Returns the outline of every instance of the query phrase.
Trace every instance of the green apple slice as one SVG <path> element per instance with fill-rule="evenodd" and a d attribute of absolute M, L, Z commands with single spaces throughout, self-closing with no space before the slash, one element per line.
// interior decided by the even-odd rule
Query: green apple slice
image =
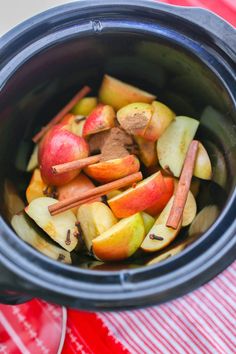
<path fill-rule="evenodd" d="M 168 127 L 159 139 L 157 143 L 157 153 L 160 165 L 162 166 L 162 168 L 170 172 L 175 176 L 178 177 L 180 176 L 183 165 L 188 148 L 190 144 L 193 139 L 199 125 L 199 121 L 195 119 L 183 116 L 178 116 Z"/>
<path fill-rule="evenodd" d="M 71 258 L 70 253 L 63 249 L 47 241 L 40 233 L 41 229 L 37 230 L 37 226 L 35 227 L 31 221 L 24 212 L 13 216 L 11 223 L 12 227 L 20 238 L 27 243 L 42 253 L 51 258 L 63 262 L 61 263 L 66 263 L 71 264 Z"/>

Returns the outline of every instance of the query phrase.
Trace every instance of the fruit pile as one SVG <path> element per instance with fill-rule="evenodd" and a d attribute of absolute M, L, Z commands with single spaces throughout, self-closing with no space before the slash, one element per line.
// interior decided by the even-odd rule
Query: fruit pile
<path fill-rule="evenodd" d="M 104 262 L 122 261 L 137 253 L 144 254 L 155 252 L 153 259 L 147 263 L 152 264 L 178 253 L 198 235 L 205 231 L 214 221 L 218 214 L 218 208 L 214 205 L 209 205 L 197 214 L 196 196 L 199 190 L 200 180 L 210 180 L 212 176 L 211 162 L 205 147 L 197 140 L 193 140 L 199 125 L 199 120 L 184 116 L 178 116 L 166 105 L 156 100 L 155 96 L 105 74 L 97 97 L 86 97 L 90 90 L 86 85 L 33 139 L 36 144 L 26 169 L 33 174 L 26 191 L 27 205 L 22 212 L 13 216 L 11 224 L 20 237 L 47 255 L 62 262 L 71 263 L 71 251 L 78 257 L 88 256 Z M 182 229 L 189 227 L 187 240 L 170 246 Z M 49 243 L 49 236 L 53 242 Z"/>

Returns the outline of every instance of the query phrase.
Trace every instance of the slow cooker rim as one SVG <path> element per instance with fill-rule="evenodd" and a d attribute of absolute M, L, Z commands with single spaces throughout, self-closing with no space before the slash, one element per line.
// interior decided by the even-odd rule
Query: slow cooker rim
<path fill-rule="evenodd" d="M 110 273 L 105 272 L 101 272 L 103 276 L 110 275 L 114 275 L 115 272 L 108 272 Z M 187 249 L 185 250 L 181 254 L 182 256 L 185 252 L 186 253 L 191 249 L 189 248 L 195 246 L 196 244 L 191 246 Z M 129 274 L 133 272 L 138 271 L 138 270 L 133 269 L 135 270 L 129 270 Z M 198 240 L 200 244 L 202 241 L 203 243 L 203 239 L 202 238 Z M 142 3 L 146 3 L 146 1 L 139 1 Z M 205 236 L 206 238 L 207 233 L 203 235 Z M 47 257 L 43 256 L 43 257 L 47 258 L 48 261 L 49 259 Z M 100 272 L 96 271 L 96 275 L 97 274 Z M 51 262 L 55 263 L 57 262 L 53 261 Z M 93 270 L 93 276 L 95 272 Z M 64 7 L 64 6 L 60 6 L 62 7 L 60 7 L 58 8 Z M 51 10 L 49 11 L 51 11 L 55 10 L 53 9 Z M 24 245 L 28 247 L 30 246 L 26 245 Z M 66 267 L 71 267 L 69 266 L 65 266 Z M 167 262 L 168 264 L 168 261 L 164 261 Z M 39 253 L 36 251 L 35 251 L 35 252 Z M 175 258 L 178 258 L 178 255 L 177 257 Z M 156 267 L 157 266 L 153 267 L 156 268 Z M 83 2 L 86 3 L 88 2 Z M 142 270 L 144 269 L 143 267 Z M 65 8 L 66 6 L 65 4 L 65 6 Z M 38 16 L 40 16 L 39 14 Z M 22 240 L 21 242 L 23 242 Z M 64 268 L 64 264 L 63 266 Z M 120 273 L 119 271 L 118 273 Z M 233 199 L 233 196 L 232 197 Z M 179 256 L 180 257 L 180 254 Z M 87 273 L 87 270 L 86 271 Z"/>

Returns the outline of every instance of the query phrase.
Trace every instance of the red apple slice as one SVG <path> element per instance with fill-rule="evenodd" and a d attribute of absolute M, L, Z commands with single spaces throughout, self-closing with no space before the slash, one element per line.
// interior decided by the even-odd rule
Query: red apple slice
<path fill-rule="evenodd" d="M 101 183 L 107 183 L 112 181 L 126 176 L 139 171 L 140 165 L 139 161 L 135 155 L 128 155 L 124 157 L 101 162 L 87 166 L 84 170 L 86 174 L 97 181 Z"/>
<path fill-rule="evenodd" d="M 164 181 L 166 186 L 166 192 L 151 206 L 145 210 L 147 213 L 153 216 L 156 216 L 163 210 L 170 199 L 174 192 L 174 179 L 171 177 L 164 177 Z"/>
<path fill-rule="evenodd" d="M 90 114 L 87 118 L 83 128 L 83 136 L 86 137 L 92 134 L 94 134 L 111 128 L 114 127 L 115 123 L 115 114 L 114 110 L 111 106 L 107 105 L 99 104 Z"/>
<path fill-rule="evenodd" d="M 125 191 L 112 199 L 108 200 L 108 203 L 115 215 L 119 218 L 127 217 L 141 211 L 145 210 L 156 202 L 162 197 L 162 195 L 166 193 L 166 186 L 161 172 L 157 172 L 157 173 L 149 177 L 130 188 Z"/>

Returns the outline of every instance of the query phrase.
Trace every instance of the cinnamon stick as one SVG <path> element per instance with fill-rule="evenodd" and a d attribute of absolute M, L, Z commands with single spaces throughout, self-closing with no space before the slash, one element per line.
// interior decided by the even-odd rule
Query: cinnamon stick
<path fill-rule="evenodd" d="M 97 154 L 99 155 L 94 155 L 83 159 L 71 161 L 69 162 L 53 166 L 52 167 L 52 172 L 55 174 L 59 174 L 75 170 L 80 169 L 95 163 L 99 162 L 101 157 L 101 154 Z"/>
<path fill-rule="evenodd" d="M 56 203 L 48 207 L 48 209 L 51 215 L 55 215 L 59 213 L 60 213 L 62 209 L 64 211 L 72 208 L 96 198 L 106 194 L 111 191 L 115 189 L 117 189 L 125 187 L 141 180 L 142 180 L 142 172 L 138 172 L 119 179 L 101 186 L 97 187 L 96 187 L 77 196 L 70 198 L 64 200 Z"/>
<path fill-rule="evenodd" d="M 199 141 L 193 140 L 190 145 L 186 156 L 181 174 L 174 199 L 174 200 L 169 216 L 167 220 L 166 226 L 173 228 L 173 229 L 177 229 L 180 222 L 182 218 L 184 209 L 189 191 L 195 163 L 199 144 Z"/>
<path fill-rule="evenodd" d="M 34 143 L 38 143 L 39 141 L 50 128 L 55 125 L 59 123 L 62 119 L 75 105 L 78 101 L 79 101 L 91 91 L 91 88 L 88 86 L 84 86 L 61 110 L 56 114 L 52 120 L 35 135 L 32 140 L 33 140 Z"/>

